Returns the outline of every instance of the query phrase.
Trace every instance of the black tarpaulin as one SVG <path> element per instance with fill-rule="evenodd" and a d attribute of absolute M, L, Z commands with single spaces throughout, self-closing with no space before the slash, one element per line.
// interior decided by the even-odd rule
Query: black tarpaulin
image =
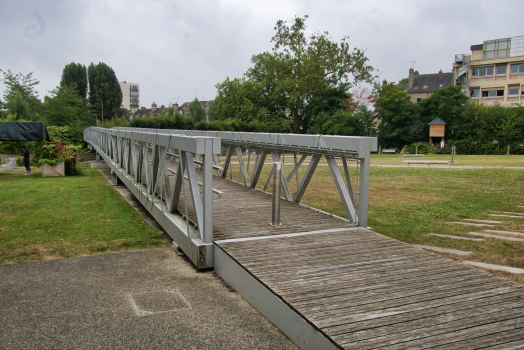
<path fill-rule="evenodd" d="M 42 122 L 0 122 L 0 141 L 42 141 L 40 140 L 52 141 L 48 132 L 45 126 Z"/>

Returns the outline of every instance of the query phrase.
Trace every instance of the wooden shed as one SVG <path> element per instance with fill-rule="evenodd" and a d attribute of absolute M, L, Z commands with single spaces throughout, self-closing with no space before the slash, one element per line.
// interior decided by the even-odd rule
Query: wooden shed
<path fill-rule="evenodd" d="M 430 137 L 429 143 L 432 144 L 440 142 L 442 147 L 444 146 L 445 128 L 446 123 L 440 118 L 437 117 L 437 118 L 430 122 L 429 125 L 429 139 Z"/>

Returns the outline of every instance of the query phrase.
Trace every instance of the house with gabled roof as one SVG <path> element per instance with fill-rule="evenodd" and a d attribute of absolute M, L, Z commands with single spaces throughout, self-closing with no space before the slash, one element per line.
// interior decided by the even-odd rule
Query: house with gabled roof
<path fill-rule="evenodd" d="M 419 102 L 423 99 L 428 98 L 435 91 L 440 88 L 444 88 L 450 85 L 454 85 L 454 72 L 447 73 L 443 73 L 441 69 L 438 73 L 430 74 L 420 74 L 412 68 L 409 69 L 409 82 L 406 91 L 413 102 Z"/>

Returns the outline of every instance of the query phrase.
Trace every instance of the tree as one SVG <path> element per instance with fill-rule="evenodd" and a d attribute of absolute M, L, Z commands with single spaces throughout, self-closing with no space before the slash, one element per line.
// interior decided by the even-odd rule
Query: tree
<path fill-rule="evenodd" d="M 379 121 L 378 129 L 379 143 L 382 147 L 392 147 L 401 148 L 405 145 L 419 140 L 423 137 L 422 134 L 424 127 L 423 123 L 419 120 L 417 115 L 416 106 L 411 100 L 409 95 L 400 87 L 390 83 L 381 87 L 376 104 Z"/>
<path fill-rule="evenodd" d="M 45 112 L 46 125 L 64 126 L 84 127 L 96 124 L 95 123 L 95 119 L 91 109 L 87 104 L 87 100 L 79 96 L 75 82 L 68 85 L 60 86 L 51 91 L 52 97 L 48 99 L 47 106 Z"/>
<path fill-rule="evenodd" d="M 245 122 L 250 122 L 254 120 L 258 120 L 263 121 L 272 115 L 267 114 L 265 108 L 261 106 L 260 99 L 261 94 L 259 85 L 245 78 L 237 78 L 230 80 L 228 76 L 225 81 L 216 85 L 218 92 L 213 109 L 213 113 L 216 120 L 231 120 L 236 119 Z"/>
<path fill-rule="evenodd" d="M 83 98 L 87 98 L 87 71 L 85 66 L 79 63 L 71 63 L 66 65 L 63 70 L 61 79 L 60 86 L 65 86 L 74 83 L 78 91 L 78 95 Z"/>
<path fill-rule="evenodd" d="M 400 85 L 401 84 L 409 84 L 409 77 L 405 77 L 407 78 L 401 78 L 403 79 L 399 80 L 398 84 Z"/>
<path fill-rule="evenodd" d="M 88 68 L 89 98 L 89 102 L 93 108 L 97 118 L 101 119 L 102 109 L 103 104 L 103 117 L 108 120 L 115 116 L 121 116 L 123 111 L 121 107 L 122 101 L 122 92 L 114 71 L 111 67 L 100 61 L 96 66 L 92 62 Z"/>
<path fill-rule="evenodd" d="M 6 85 L 6 89 L 4 92 L 4 108 L 7 110 L 8 114 L 16 115 L 18 119 L 34 120 L 39 118 L 38 114 L 41 110 L 41 103 L 37 96 L 38 92 L 34 90 L 39 81 L 32 77 L 32 72 L 26 75 L 20 73 L 14 74 L 9 70 L 5 71 L 1 70 L 3 77 L 2 82 Z"/>
<path fill-rule="evenodd" d="M 275 28 L 277 34 L 270 40 L 276 44 L 271 52 L 266 52 L 253 56 L 251 60 L 254 66 L 247 71 L 242 79 L 228 81 L 217 85 L 219 95 L 216 108 L 222 112 L 221 102 L 232 98 L 227 90 L 235 90 L 230 82 L 236 83 L 235 88 L 241 90 L 240 105 L 245 109 L 254 109 L 254 113 L 241 110 L 233 114 L 246 116 L 261 115 L 270 120 L 281 119 L 292 119 L 294 126 L 294 131 L 298 133 L 307 133 L 312 115 L 312 109 L 308 107 L 312 100 L 328 87 L 334 88 L 343 83 L 357 83 L 363 81 L 371 82 L 374 69 L 367 64 L 368 59 L 362 50 L 356 48 L 351 51 L 347 41 L 348 37 L 344 37 L 340 43 L 331 41 L 328 32 L 315 32 L 307 38 L 305 34 L 305 22 L 308 16 L 296 17 L 293 25 L 288 26 L 285 21 L 279 20 Z"/>
<path fill-rule="evenodd" d="M 187 110 L 188 115 L 192 117 L 195 123 L 196 122 L 197 123 L 203 120 L 206 120 L 206 114 L 205 110 L 202 106 L 202 105 L 196 97 L 192 102 L 189 103 L 188 108 L 188 112 Z"/>

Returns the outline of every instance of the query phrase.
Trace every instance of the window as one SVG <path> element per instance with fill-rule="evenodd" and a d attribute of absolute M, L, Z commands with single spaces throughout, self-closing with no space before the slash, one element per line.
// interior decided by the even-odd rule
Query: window
<path fill-rule="evenodd" d="M 414 90 L 418 90 L 418 86 L 416 86 L 415 85 Z"/>
<path fill-rule="evenodd" d="M 478 98 L 480 95 L 480 89 L 478 88 L 474 89 L 470 89 L 470 97 L 474 98 Z"/>
<path fill-rule="evenodd" d="M 512 96 L 519 95 L 519 88 L 508 88 L 508 96 Z"/>
<path fill-rule="evenodd" d="M 422 99 L 423 98 L 417 98 L 417 101 L 415 102 L 419 103 Z"/>
<path fill-rule="evenodd" d="M 428 87 L 426 84 L 424 87 L 423 85 L 423 90 L 427 90 L 428 88 Z"/>
<path fill-rule="evenodd" d="M 501 39 L 486 41 L 483 44 L 483 59 L 505 58 L 510 56 L 511 40 L 510 38 Z"/>
<path fill-rule="evenodd" d="M 497 66 L 496 69 L 496 75 L 506 75 L 507 67 L 506 65 L 502 66 Z"/>
<path fill-rule="evenodd" d="M 504 90 L 491 90 L 487 91 L 482 91 L 482 97 L 499 97 L 504 96 Z"/>
<path fill-rule="evenodd" d="M 473 77 L 490 76 L 492 76 L 493 75 L 494 67 L 491 66 L 489 67 L 473 68 Z"/>
<path fill-rule="evenodd" d="M 522 64 L 512 64 L 511 67 L 511 74 L 513 74 L 524 73 L 524 63 L 520 63 Z"/>

